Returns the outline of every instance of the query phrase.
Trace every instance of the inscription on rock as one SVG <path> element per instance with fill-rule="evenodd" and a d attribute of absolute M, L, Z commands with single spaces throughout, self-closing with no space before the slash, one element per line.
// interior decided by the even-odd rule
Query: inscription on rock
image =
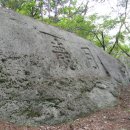
<path fill-rule="evenodd" d="M 1 49 L 0 50 L 0 60 L 2 57 L 3 53 Z"/>
<path fill-rule="evenodd" d="M 1 49 L 0 50 L 0 55 L 4 54 L 3 53 Z"/>
<path fill-rule="evenodd" d="M 98 69 L 99 68 L 97 64 L 93 55 L 92 54 L 92 53 L 88 47 L 81 47 L 81 48 L 84 52 L 86 56 L 86 60 L 87 58 L 86 63 L 87 67 L 90 68 Z"/>
<path fill-rule="evenodd" d="M 73 60 L 72 61 L 71 56 L 69 52 L 64 48 L 63 43 L 62 43 L 57 39 L 59 38 L 55 38 L 53 42 L 51 42 L 52 44 L 53 50 L 52 51 L 55 55 L 57 59 L 59 62 L 60 66 L 64 66 L 66 68 L 70 67 L 72 70 L 75 70 L 76 65 L 75 67 Z"/>

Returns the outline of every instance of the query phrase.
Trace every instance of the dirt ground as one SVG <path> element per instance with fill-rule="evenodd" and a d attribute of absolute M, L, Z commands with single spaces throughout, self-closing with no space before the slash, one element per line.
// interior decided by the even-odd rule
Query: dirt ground
<path fill-rule="evenodd" d="M 67 124 L 63 124 L 58 126 L 42 126 L 35 128 L 37 127 L 23 127 L 17 126 L 13 124 L 5 122 L 0 121 L 0 130 L 130 130 L 130 86 L 126 89 L 121 91 L 121 93 L 119 97 L 119 105 L 113 108 L 108 109 L 104 110 L 102 110 L 93 114 L 88 117 L 78 119 L 73 122 Z"/>

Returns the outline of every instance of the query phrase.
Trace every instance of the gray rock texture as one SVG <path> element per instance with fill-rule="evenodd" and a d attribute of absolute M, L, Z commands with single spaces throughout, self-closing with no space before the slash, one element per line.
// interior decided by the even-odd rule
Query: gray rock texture
<path fill-rule="evenodd" d="M 128 71 L 124 65 L 88 41 L 73 34 L 40 22 L 25 16 L 22 16 L 10 10 L 4 9 L 0 7 L 0 119 L 7 120 L 18 124 L 27 125 L 55 124 L 69 121 L 88 114 L 100 109 L 116 105 L 120 87 L 128 85 L 129 79 Z"/>

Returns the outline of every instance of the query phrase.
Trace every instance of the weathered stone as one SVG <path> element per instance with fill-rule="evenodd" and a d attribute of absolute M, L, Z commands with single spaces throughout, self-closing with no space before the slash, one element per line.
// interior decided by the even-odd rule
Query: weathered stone
<path fill-rule="evenodd" d="M 10 10 L 0 8 L 0 118 L 6 120 L 19 124 L 35 125 L 46 124 L 55 124 L 69 121 L 81 116 L 84 116 L 97 110 L 110 106 L 114 106 L 117 102 L 118 92 L 120 87 L 128 85 L 129 81 L 129 76 L 126 67 L 121 63 L 104 52 L 90 42 L 73 34 L 42 23 L 25 16 L 22 16 Z"/>

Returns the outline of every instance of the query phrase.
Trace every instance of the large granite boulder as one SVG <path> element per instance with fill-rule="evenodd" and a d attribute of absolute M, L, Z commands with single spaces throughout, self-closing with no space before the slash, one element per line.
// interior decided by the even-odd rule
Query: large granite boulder
<path fill-rule="evenodd" d="M 121 63 L 88 41 L 73 34 L 42 23 L 25 16 L 22 16 L 10 10 L 4 9 L 0 7 L 0 119 L 13 122 L 19 124 L 33 125 L 48 124 L 55 124 L 69 121 L 78 117 L 84 116 L 97 110 L 116 105 L 118 100 L 117 98 L 119 94 L 119 88 L 123 86 L 127 86 L 129 82 L 129 76 L 126 67 Z"/>

